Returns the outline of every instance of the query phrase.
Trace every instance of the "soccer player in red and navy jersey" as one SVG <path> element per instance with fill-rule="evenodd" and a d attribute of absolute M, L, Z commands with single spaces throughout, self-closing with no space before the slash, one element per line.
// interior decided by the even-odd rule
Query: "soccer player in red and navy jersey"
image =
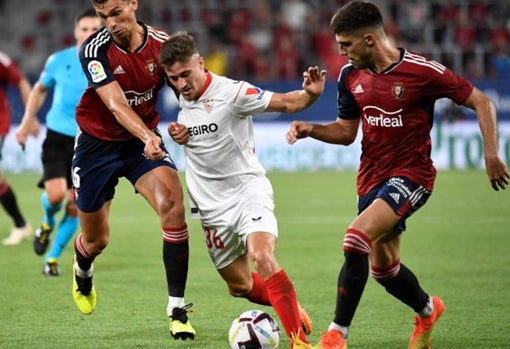
<path fill-rule="evenodd" d="M 350 1 L 332 16 L 331 25 L 339 50 L 339 54 L 348 58 L 349 62 L 341 71 L 338 82 L 338 116 L 336 121 L 325 125 L 294 121 L 286 135 L 290 145 L 303 137 L 311 137 L 324 142 L 348 145 L 355 140 L 360 122 L 362 129 L 362 152 L 357 184 L 358 214 L 346 231 L 343 241 L 345 261 L 339 274 L 335 316 L 327 331 L 320 339 L 321 348 L 345 349 L 348 330 L 361 297 L 369 274 L 391 294 L 417 312 L 415 326 L 409 342 L 409 349 L 430 348 L 432 327 L 445 309 L 440 297 L 430 296 L 421 288 L 415 275 L 400 261 L 399 244 L 406 219 L 426 202 L 433 188 L 436 172 L 431 159 L 431 133 L 434 104 L 437 99 L 445 97 L 476 111 L 483 139 L 486 171 L 494 190 L 504 189 L 508 185 L 509 175 L 506 165 L 498 155 L 498 140 L 495 108 L 490 99 L 464 78 L 457 75 L 443 65 L 392 45 L 384 32 L 382 14 L 373 3 L 362 1 Z"/>
<path fill-rule="evenodd" d="M 11 113 L 10 106 L 6 90 L 7 85 L 18 89 L 24 106 L 27 101 L 31 86 L 27 79 L 12 59 L 6 54 L 0 51 L 0 160 L 1 158 L 1 152 L 5 138 L 9 132 L 11 121 Z M 18 245 L 25 239 L 30 238 L 33 232 L 32 228 L 23 215 L 18 205 L 16 195 L 2 173 L 0 171 L 0 203 L 12 220 L 14 225 L 10 232 L 9 236 L 2 240 L 2 244 L 6 246 Z M 32 129 L 28 132 L 35 133 Z"/>
<path fill-rule="evenodd" d="M 110 233 L 108 217 L 116 186 L 120 177 L 126 177 L 157 213 L 161 226 L 163 242 L 163 259 L 166 273 L 169 299 L 167 309 L 172 337 L 182 339 L 194 339 L 195 332 L 188 319 L 184 297 L 188 268 L 189 251 L 187 226 L 185 220 L 182 189 L 175 165 L 167 151 L 156 128 L 160 119 L 156 109 L 158 92 L 166 84 L 166 77 L 159 63 L 159 51 L 168 34 L 159 29 L 136 21 L 137 0 L 91 0 L 92 4 L 104 27 L 89 37 L 81 47 L 79 57 L 89 84 L 76 108 L 76 119 L 79 127 L 72 166 L 73 183 L 82 231 L 75 241 L 75 256 L 73 284 L 73 298 L 80 311 L 85 314 L 93 313 L 96 303 L 96 292 L 92 283 L 93 261 L 107 246 Z"/>

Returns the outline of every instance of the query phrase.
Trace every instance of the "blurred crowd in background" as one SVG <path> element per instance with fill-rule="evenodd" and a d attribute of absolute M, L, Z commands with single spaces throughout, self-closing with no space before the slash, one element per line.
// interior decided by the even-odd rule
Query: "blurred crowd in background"
<path fill-rule="evenodd" d="M 195 35 L 201 52 L 209 69 L 217 73 L 255 82 L 264 82 L 301 79 L 301 72 L 310 65 L 317 65 L 328 70 L 328 78 L 336 80 L 340 67 L 345 61 L 338 56 L 336 43 L 329 27 L 330 17 L 346 0 L 188 0 L 182 1 L 160 0 L 139 0 L 138 19 L 168 31 L 185 30 Z M 488 0 L 482 1 L 460 0 L 373 0 L 383 12 L 387 32 L 398 45 L 437 60 L 470 79 L 508 79 L 510 75 L 510 0 Z M 0 0 L 0 49 L 11 56 L 30 79 L 37 78 L 48 55 L 56 50 L 73 44 L 72 28 L 75 13 L 91 4 L 86 0 Z"/>

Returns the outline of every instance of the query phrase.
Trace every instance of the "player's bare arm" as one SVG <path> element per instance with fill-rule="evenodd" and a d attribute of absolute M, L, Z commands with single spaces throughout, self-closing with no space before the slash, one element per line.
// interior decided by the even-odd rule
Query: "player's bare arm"
<path fill-rule="evenodd" d="M 132 134 L 141 140 L 145 145 L 144 153 L 146 157 L 152 160 L 160 159 L 164 157 L 164 153 L 160 146 L 161 138 L 157 135 L 145 125 L 143 121 L 133 110 L 129 105 L 120 86 L 117 81 L 113 81 L 96 89 L 96 92 L 100 97 L 103 102 L 113 114 L 118 122 Z"/>
<path fill-rule="evenodd" d="M 187 128 L 184 124 L 182 124 L 175 122 L 170 122 L 168 128 L 168 132 L 169 134 L 175 142 L 181 145 L 185 144 L 188 142 L 189 138 L 189 134 Z"/>
<path fill-rule="evenodd" d="M 478 88 L 474 87 L 472 92 L 464 104 L 468 107 L 476 111 L 479 125 L 483 139 L 484 156 L 487 174 L 494 190 L 505 189 L 509 181 L 510 175 L 504 161 L 498 156 L 498 139 L 497 120 L 495 107 L 492 101 L 483 93 Z"/>
<path fill-rule="evenodd" d="M 335 122 L 323 125 L 324 124 L 309 123 L 301 121 L 293 121 L 286 135 L 286 139 L 289 144 L 294 144 L 299 139 L 309 137 L 328 143 L 346 145 L 353 143 L 356 138 L 360 119 L 348 120 L 338 118 Z"/>
<path fill-rule="evenodd" d="M 324 70 L 319 71 L 319 67 L 309 67 L 303 74 L 303 89 L 289 92 L 287 93 L 274 93 L 266 110 L 269 111 L 275 111 L 289 113 L 293 113 L 301 111 L 311 106 L 324 91 L 326 76 L 326 71 Z"/>
<path fill-rule="evenodd" d="M 39 123 L 37 117 L 37 113 L 41 107 L 45 100 L 47 95 L 47 89 L 40 82 L 36 82 L 33 88 L 30 92 L 28 96 L 27 102 L 25 106 L 25 111 L 20 124 L 15 133 L 16 139 L 19 144 L 24 148 L 29 135 L 37 136 L 39 132 Z"/>
<path fill-rule="evenodd" d="M 31 86 L 29 81 L 24 77 L 22 77 L 19 82 L 17 86 L 19 90 L 23 104 L 24 105 L 26 106 L 31 89 Z"/>

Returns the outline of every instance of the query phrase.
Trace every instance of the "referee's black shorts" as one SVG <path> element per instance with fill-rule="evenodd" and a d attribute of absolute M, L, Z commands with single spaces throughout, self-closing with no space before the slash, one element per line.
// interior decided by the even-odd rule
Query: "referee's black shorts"
<path fill-rule="evenodd" d="M 74 137 L 68 136 L 48 129 L 46 137 L 42 145 L 42 153 L 41 157 L 43 168 L 43 176 L 41 180 L 38 184 L 39 188 L 44 188 L 44 182 L 50 179 L 65 177 L 67 181 L 67 185 L 69 189 L 72 187 L 72 179 L 71 172 L 72 160 L 74 152 Z"/>

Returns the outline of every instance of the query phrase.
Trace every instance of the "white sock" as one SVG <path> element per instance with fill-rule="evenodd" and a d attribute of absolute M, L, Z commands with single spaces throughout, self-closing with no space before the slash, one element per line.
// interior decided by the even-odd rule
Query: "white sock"
<path fill-rule="evenodd" d="M 427 317 L 431 315 L 432 315 L 433 309 L 433 302 L 431 297 L 429 297 L 428 300 L 427 304 L 424 309 L 423 309 L 417 314 L 421 317 Z"/>
<path fill-rule="evenodd" d="M 341 326 L 335 323 L 336 322 L 331 322 L 328 328 L 328 331 L 334 329 L 339 331 L 342 333 L 342 337 L 345 339 L 347 339 L 348 332 L 349 328 L 348 326 Z"/>
<path fill-rule="evenodd" d="M 172 310 L 177 307 L 179 308 L 184 306 L 185 305 L 184 298 L 180 297 L 175 297 L 169 296 L 168 299 L 167 314 L 169 318 L 172 314 Z"/>
<path fill-rule="evenodd" d="M 82 278 L 88 278 L 92 276 L 93 274 L 93 269 L 94 271 L 93 263 L 91 266 L 89 270 L 85 271 L 81 269 L 76 261 L 75 260 L 74 266 L 76 275 Z"/>

